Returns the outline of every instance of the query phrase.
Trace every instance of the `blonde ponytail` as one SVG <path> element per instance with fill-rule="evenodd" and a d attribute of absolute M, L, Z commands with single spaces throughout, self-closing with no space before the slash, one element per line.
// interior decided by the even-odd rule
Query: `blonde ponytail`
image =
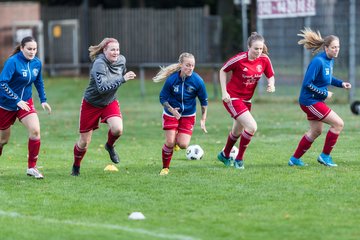
<path fill-rule="evenodd" d="M 160 82 L 167 78 L 168 77 L 173 73 L 180 70 L 180 64 L 178 63 L 174 64 L 172 64 L 166 67 L 161 67 L 160 65 L 161 70 L 158 72 L 156 76 L 152 78 L 154 82 Z"/>
<path fill-rule="evenodd" d="M 309 28 L 307 28 L 305 27 L 302 31 L 301 29 L 301 33 L 297 34 L 299 36 L 304 38 L 298 41 L 299 46 L 300 45 L 304 45 L 304 49 L 305 48 L 309 50 L 314 54 L 321 50 L 323 47 L 325 43 L 324 39 L 322 38 L 320 33 L 319 31 L 315 32 Z"/>
<path fill-rule="evenodd" d="M 179 57 L 178 63 L 172 64 L 166 67 L 161 67 L 160 65 L 161 70 L 157 73 L 155 77 L 152 78 L 154 82 L 161 82 L 175 72 L 179 71 L 181 69 L 181 65 L 183 62 L 185 57 L 186 58 L 194 58 L 194 55 L 190 53 L 184 52 Z"/>

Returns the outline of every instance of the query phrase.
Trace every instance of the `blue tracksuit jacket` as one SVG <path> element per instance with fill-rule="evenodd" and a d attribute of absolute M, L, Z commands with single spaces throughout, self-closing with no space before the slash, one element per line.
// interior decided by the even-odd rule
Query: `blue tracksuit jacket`
<path fill-rule="evenodd" d="M 332 76 L 334 60 L 327 57 L 325 52 L 321 52 L 316 55 L 312 60 L 309 65 L 305 74 L 299 98 L 299 104 L 307 106 L 312 105 L 320 101 L 324 101 L 328 95 L 328 91 L 327 86 L 332 85 L 338 87 L 342 87 L 342 81 Z"/>
<path fill-rule="evenodd" d="M 183 116 L 191 116 L 196 114 L 196 96 L 199 99 L 201 106 L 208 106 L 208 98 L 205 85 L 203 80 L 197 73 L 193 72 L 191 76 L 185 77 L 184 82 L 180 76 L 180 70 L 170 75 L 165 82 L 163 87 L 160 93 L 160 103 L 169 102 L 170 106 L 174 108 L 179 108 L 178 112 Z M 164 112 L 168 115 L 173 116 L 168 110 L 164 108 Z"/>
<path fill-rule="evenodd" d="M 15 111 L 19 109 L 17 103 L 21 100 L 26 101 L 32 98 L 32 84 L 34 84 L 38 92 L 41 103 L 46 102 L 46 95 L 44 90 L 44 86 L 42 76 L 42 65 L 40 60 L 36 57 L 31 60 L 26 59 L 21 51 L 12 56 L 7 60 L 3 69 L 0 75 L 0 107 L 9 111 Z"/>

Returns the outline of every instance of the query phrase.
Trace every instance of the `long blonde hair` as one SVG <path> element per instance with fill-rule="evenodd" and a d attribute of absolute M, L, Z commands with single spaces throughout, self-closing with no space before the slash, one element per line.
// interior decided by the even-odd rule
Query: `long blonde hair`
<path fill-rule="evenodd" d="M 319 31 L 316 32 L 306 27 L 300 32 L 302 33 L 296 34 L 299 36 L 304 38 L 298 41 L 299 46 L 300 45 L 304 45 L 305 49 L 311 50 L 312 54 L 315 54 L 324 48 L 330 46 L 331 42 L 335 40 L 339 40 L 340 39 L 336 36 L 332 35 L 327 36 L 323 39 Z"/>
<path fill-rule="evenodd" d="M 161 67 L 160 65 L 160 70 L 155 77 L 152 78 L 154 82 L 161 82 L 173 73 L 180 70 L 181 69 L 181 65 L 183 62 L 185 57 L 186 58 L 194 58 L 194 55 L 190 53 L 184 52 L 179 56 L 178 63 L 172 64 L 166 67 Z"/>
<path fill-rule="evenodd" d="M 92 46 L 91 46 L 88 48 L 89 52 L 89 56 L 92 62 L 94 61 L 97 55 L 103 51 L 103 49 L 107 47 L 107 46 L 110 42 L 114 42 L 119 43 L 117 42 L 119 41 L 114 38 L 104 38 L 98 45 Z"/>
<path fill-rule="evenodd" d="M 264 37 L 258 33 L 256 32 L 252 32 L 250 36 L 248 37 L 247 44 L 249 48 L 250 48 L 255 41 L 262 41 L 263 43 L 263 49 L 262 53 L 267 54 L 265 55 L 269 55 L 268 47 L 266 46 Z"/>

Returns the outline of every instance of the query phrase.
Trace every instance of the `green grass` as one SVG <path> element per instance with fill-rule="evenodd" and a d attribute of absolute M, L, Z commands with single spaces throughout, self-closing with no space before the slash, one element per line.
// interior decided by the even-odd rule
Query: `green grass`
<path fill-rule="evenodd" d="M 328 168 L 317 164 L 316 159 L 322 148 L 326 129 L 302 159 L 310 165 L 305 168 L 292 168 L 287 166 L 287 162 L 301 137 L 308 127 L 304 116 L 297 104 L 298 86 L 277 86 L 277 92 L 273 95 L 256 96 L 252 112 L 258 124 L 258 130 L 245 155 L 246 159 L 244 171 L 226 168 L 215 159 L 224 144 L 232 121 L 219 100 L 214 97 L 212 85 L 207 85 L 210 99 L 207 125 L 208 134 L 202 133 L 198 121 L 191 142 L 201 145 L 205 151 L 205 157 L 199 161 L 186 161 L 184 150 L 174 153 L 170 174 L 161 178 L 158 174 L 161 168 L 161 148 L 164 142 L 164 133 L 161 127 L 161 107 L 158 101 L 158 94 L 163 84 L 146 83 L 146 97 L 141 98 L 138 81 L 129 82 L 120 88 L 118 93 L 124 120 L 124 134 L 115 145 L 121 157 L 119 172 L 109 173 L 102 170 L 110 163 L 107 152 L 102 148 L 106 140 L 107 127 L 103 124 L 94 134 L 88 151 L 83 161 L 80 178 L 69 176 L 73 160 L 73 146 L 78 138 L 78 122 L 80 102 L 88 80 L 55 78 L 46 81 L 48 100 L 54 110 L 50 116 L 37 106 L 41 123 L 42 144 L 38 164 L 45 176 L 45 180 L 37 180 L 27 177 L 25 173 L 27 161 L 27 131 L 18 121 L 13 127 L 10 141 L 0 158 L 0 239 L 247 239 L 343 239 L 360 239 L 359 173 L 360 167 L 358 146 L 360 123 L 358 117 L 351 114 L 343 92 L 335 90 L 337 98 L 329 105 L 345 120 L 345 128 L 332 154 L 335 162 L 340 166 L 336 168 Z M 139 221 L 128 220 L 128 214 L 140 210 L 147 220 Z"/>

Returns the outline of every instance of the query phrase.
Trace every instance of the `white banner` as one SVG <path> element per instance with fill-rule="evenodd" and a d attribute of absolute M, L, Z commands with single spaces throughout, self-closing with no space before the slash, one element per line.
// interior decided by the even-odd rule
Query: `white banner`
<path fill-rule="evenodd" d="M 263 19 L 280 18 L 299 17 L 312 16 L 316 15 L 315 4 L 317 0 L 257 0 L 257 14 L 258 18 Z"/>

